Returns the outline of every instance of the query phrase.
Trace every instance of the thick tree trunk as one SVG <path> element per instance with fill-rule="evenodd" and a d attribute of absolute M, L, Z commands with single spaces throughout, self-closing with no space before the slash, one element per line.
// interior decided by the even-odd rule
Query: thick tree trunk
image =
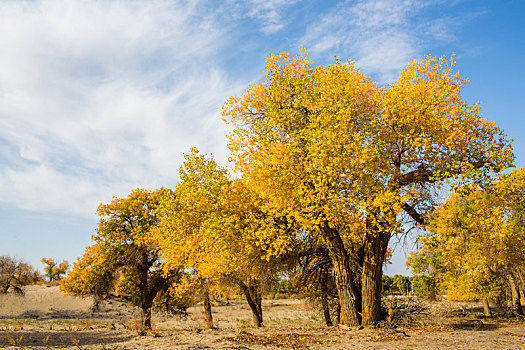
<path fill-rule="evenodd" d="M 511 291 L 511 304 L 512 312 L 516 315 L 523 315 L 523 309 L 522 309 L 520 296 L 519 289 L 517 282 L 514 276 L 509 274 L 508 278 Z"/>
<path fill-rule="evenodd" d="M 369 233 L 365 239 L 365 246 L 363 267 L 362 276 L 362 325 L 368 325 L 375 324 L 381 320 L 381 302 L 382 280 L 382 267 L 391 234 L 378 232 L 374 235 Z"/>
<path fill-rule="evenodd" d="M 213 327 L 213 321 L 211 303 L 209 295 L 209 291 L 207 287 L 206 286 L 204 293 L 204 303 L 205 320 L 205 324 L 208 329 L 212 329 Z"/>
<path fill-rule="evenodd" d="M 247 286 L 243 281 L 238 281 L 239 286 L 240 286 L 244 293 L 253 315 L 254 327 L 262 327 L 263 323 L 262 303 L 262 299 L 260 282 L 251 278 Z"/>
<path fill-rule="evenodd" d="M 152 302 L 146 302 L 148 303 L 142 305 L 142 326 L 141 335 L 146 335 L 148 331 L 152 329 L 151 321 L 152 313 Z"/>
<path fill-rule="evenodd" d="M 340 323 L 349 326 L 355 326 L 359 325 L 361 320 L 359 314 L 361 306 L 361 299 L 356 286 L 357 274 L 357 268 L 356 264 L 352 264 L 350 257 L 347 252 L 338 231 L 334 228 L 330 228 L 326 223 L 322 229 L 322 234 L 325 239 L 333 265 L 333 270 L 336 283 L 341 311 L 340 316 Z"/>
<path fill-rule="evenodd" d="M 487 317 L 491 317 L 492 315 L 492 314 L 488 299 L 484 298 L 486 299 L 482 299 L 483 307 L 484 311 L 484 315 Z"/>
<path fill-rule="evenodd" d="M 151 312 L 153 300 L 151 296 L 150 290 L 148 282 L 148 276 L 146 267 L 139 270 L 140 277 L 139 278 L 140 303 L 141 311 L 141 329 L 139 333 L 141 335 L 146 335 L 151 328 Z"/>

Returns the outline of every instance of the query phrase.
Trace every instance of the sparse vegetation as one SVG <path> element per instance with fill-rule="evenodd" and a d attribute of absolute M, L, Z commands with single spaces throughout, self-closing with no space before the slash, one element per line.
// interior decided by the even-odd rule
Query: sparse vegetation
<path fill-rule="evenodd" d="M 42 279 L 41 274 L 30 265 L 20 260 L 7 256 L 0 256 L 0 293 L 4 294 L 12 291 L 18 294 L 23 294 L 23 286 L 35 283 Z"/>

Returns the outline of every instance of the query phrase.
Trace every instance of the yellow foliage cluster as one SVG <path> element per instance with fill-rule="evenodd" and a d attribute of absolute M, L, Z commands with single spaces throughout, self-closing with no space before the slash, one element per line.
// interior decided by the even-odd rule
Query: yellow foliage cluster
<path fill-rule="evenodd" d="M 229 136 L 229 145 L 236 168 L 265 201 L 268 210 L 293 217 L 305 230 L 314 231 L 325 221 L 332 226 L 347 227 L 345 235 L 355 236 L 364 233 L 364 217 L 372 211 L 383 213 L 390 212 L 392 217 L 401 212 L 406 203 L 416 202 L 428 196 L 430 185 L 451 178 L 470 178 L 481 175 L 488 169 L 499 172 L 513 161 L 512 147 L 500 129 L 480 116 L 478 103 L 470 106 L 461 97 L 461 88 L 467 82 L 451 71 L 455 60 L 429 57 L 424 60 L 410 64 L 401 73 L 397 81 L 386 87 L 378 87 L 355 67 L 353 61 L 339 61 L 329 66 L 315 66 L 305 53 L 301 53 L 292 58 L 286 53 L 269 57 L 266 69 L 267 82 L 250 87 L 243 95 L 230 98 L 223 106 L 223 117 L 236 128 Z M 397 224 L 394 219 L 389 224 L 395 228 Z"/>
<path fill-rule="evenodd" d="M 463 188 L 461 192 L 452 195 L 434 212 L 431 228 L 434 235 L 430 240 L 443 257 L 449 284 L 448 298 L 455 300 L 467 300 L 493 298 L 501 293 L 501 289 L 508 277 L 525 268 L 525 249 L 524 210 L 525 169 L 519 169 L 502 176 L 485 189 L 477 187 Z"/>
<path fill-rule="evenodd" d="M 61 275 L 64 275 L 69 267 L 69 264 L 67 260 L 64 260 L 60 263 L 54 261 L 53 259 L 49 258 L 44 258 L 40 261 L 45 264 L 44 270 L 47 277 L 48 277 L 50 282 L 53 281 L 58 281 L 61 277 Z"/>
<path fill-rule="evenodd" d="M 159 210 L 161 219 L 155 230 L 155 238 L 166 259 L 182 264 L 190 274 L 186 276 L 186 280 L 178 285 L 178 291 L 193 287 L 204 281 L 212 293 L 219 294 L 228 290 L 230 285 L 254 279 L 262 279 L 272 273 L 270 257 L 287 252 L 288 242 L 286 237 L 279 234 L 274 218 L 266 215 L 258 209 L 258 200 L 241 179 L 233 180 L 229 178 L 226 169 L 219 167 L 213 158 L 202 155 L 194 148 L 185 157 L 185 161 L 181 169 L 181 181 L 175 189 L 175 196 L 169 201 L 165 201 Z"/>

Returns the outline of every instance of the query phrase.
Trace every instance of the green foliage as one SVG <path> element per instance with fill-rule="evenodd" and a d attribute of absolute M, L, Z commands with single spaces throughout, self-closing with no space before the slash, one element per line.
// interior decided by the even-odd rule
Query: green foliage
<path fill-rule="evenodd" d="M 440 291 L 440 285 L 433 279 L 428 276 L 422 275 L 417 275 L 412 278 L 412 288 L 415 295 L 421 298 L 424 298 L 432 301 L 436 300 L 437 296 Z"/>
<path fill-rule="evenodd" d="M 393 278 L 390 276 L 383 274 L 382 279 L 382 293 L 385 294 L 389 294 L 393 293 L 394 287 Z"/>
<path fill-rule="evenodd" d="M 413 284 L 414 293 L 418 296 L 431 300 L 435 300 L 439 292 L 442 290 L 444 282 L 445 264 L 442 256 L 438 249 L 434 246 L 431 239 L 420 238 L 423 243 L 424 241 L 423 247 L 417 251 L 411 253 L 407 260 L 406 265 L 414 275 Z"/>
<path fill-rule="evenodd" d="M 397 274 L 395 274 L 392 279 L 394 289 L 405 295 L 410 293 L 412 289 L 412 285 L 410 277 Z"/>

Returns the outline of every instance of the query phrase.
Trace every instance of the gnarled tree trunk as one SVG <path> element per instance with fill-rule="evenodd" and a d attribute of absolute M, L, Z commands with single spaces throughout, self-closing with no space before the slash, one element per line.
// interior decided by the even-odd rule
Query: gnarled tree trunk
<path fill-rule="evenodd" d="M 334 228 L 330 228 L 326 223 L 322 228 L 322 233 L 327 245 L 330 257 L 333 263 L 333 271 L 337 288 L 340 307 L 340 323 L 345 325 L 356 326 L 360 324 L 361 319 L 359 314 L 361 306 L 361 299 L 356 286 L 357 274 L 357 266 L 352 261 L 346 249 L 338 231 Z"/>
<path fill-rule="evenodd" d="M 391 233 L 378 232 L 374 234 L 369 234 L 365 237 L 364 258 L 362 276 L 362 325 L 371 325 L 381 320 L 381 303 L 382 281 L 382 268 Z"/>

